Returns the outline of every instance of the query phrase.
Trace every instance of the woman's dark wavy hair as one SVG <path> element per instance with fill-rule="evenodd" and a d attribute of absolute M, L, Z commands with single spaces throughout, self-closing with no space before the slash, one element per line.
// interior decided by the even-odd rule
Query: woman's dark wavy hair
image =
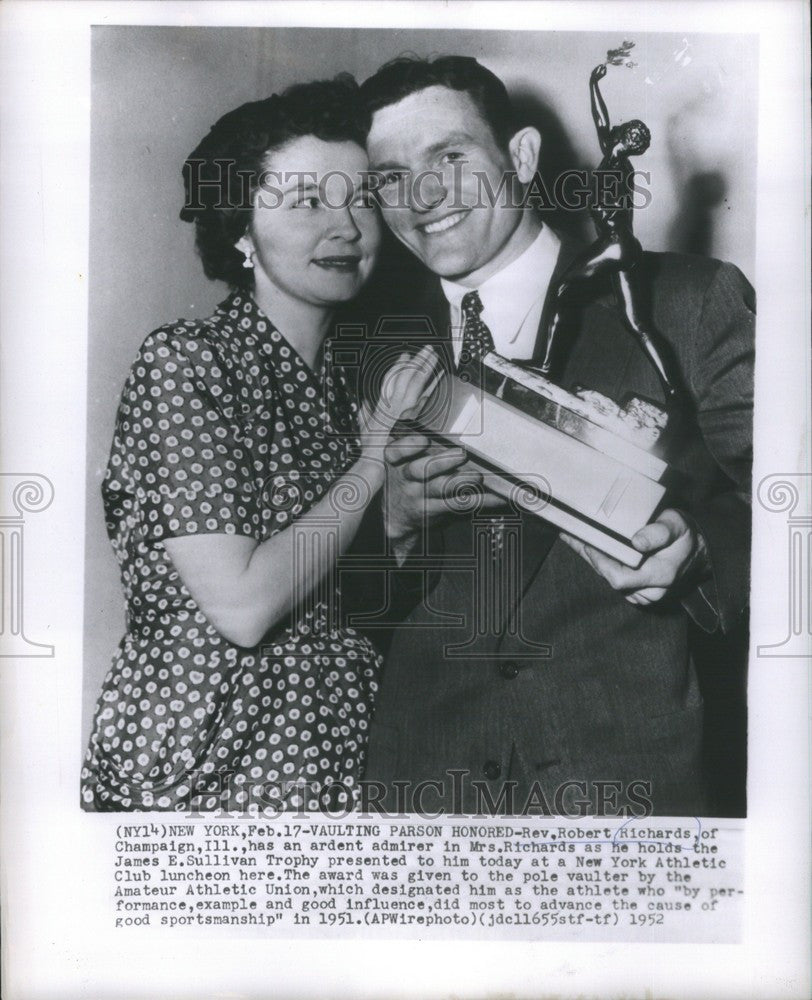
<path fill-rule="evenodd" d="M 517 130 L 515 113 L 505 85 L 498 77 L 472 57 L 456 56 L 442 56 L 427 58 L 408 53 L 397 57 L 384 65 L 361 85 L 361 94 L 370 115 L 382 108 L 398 102 L 407 96 L 433 86 L 441 86 L 467 93 L 483 119 L 489 125 L 499 147 L 506 150 L 510 140 Z"/>
<path fill-rule="evenodd" d="M 253 270 L 243 267 L 244 255 L 233 246 L 245 233 L 250 221 L 254 196 L 260 184 L 268 153 L 277 150 L 291 140 L 311 135 L 328 142 L 354 141 L 363 147 L 368 129 L 368 116 L 359 97 L 359 87 L 350 74 L 341 74 L 332 80 L 293 85 L 281 94 L 245 104 L 221 117 L 185 161 L 183 168 L 185 199 L 179 218 L 195 223 L 196 245 L 207 278 L 225 281 L 231 288 L 253 289 Z"/>

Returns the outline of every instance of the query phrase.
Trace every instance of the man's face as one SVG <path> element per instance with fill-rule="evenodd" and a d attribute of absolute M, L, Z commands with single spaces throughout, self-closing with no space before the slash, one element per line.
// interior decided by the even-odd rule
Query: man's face
<path fill-rule="evenodd" d="M 488 198 L 488 191 L 498 192 L 506 176 L 515 170 L 510 151 L 500 149 L 490 128 L 467 93 L 433 85 L 375 112 L 367 143 L 372 169 L 384 174 L 379 198 L 384 219 L 396 236 L 435 274 L 454 279 L 483 279 L 499 266 L 490 266 L 500 258 L 521 221 L 522 209 L 508 207 L 511 184 L 495 198 Z"/>

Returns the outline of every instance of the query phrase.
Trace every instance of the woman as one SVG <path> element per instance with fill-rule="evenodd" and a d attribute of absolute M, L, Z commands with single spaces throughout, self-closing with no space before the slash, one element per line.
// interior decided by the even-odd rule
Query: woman
<path fill-rule="evenodd" d="M 127 600 L 127 631 L 103 687 L 83 771 L 83 803 L 98 810 L 275 810 L 288 807 L 350 806 L 356 794 L 381 659 L 367 639 L 333 623 L 328 599 L 318 596 L 383 479 L 382 450 L 393 422 L 426 388 L 430 356 L 418 355 L 418 366 L 401 356 L 387 383 L 387 409 L 360 412 L 324 347 L 335 307 L 355 296 L 373 269 L 380 233 L 376 209 L 364 192 L 364 131 L 353 81 L 341 79 L 292 87 L 280 96 L 242 106 L 220 119 L 185 164 L 186 204 L 180 216 L 196 225 L 196 241 L 207 277 L 227 281 L 233 291 L 210 319 L 169 324 L 146 338 L 124 388 L 103 493 L 109 534 L 118 559 Z"/>

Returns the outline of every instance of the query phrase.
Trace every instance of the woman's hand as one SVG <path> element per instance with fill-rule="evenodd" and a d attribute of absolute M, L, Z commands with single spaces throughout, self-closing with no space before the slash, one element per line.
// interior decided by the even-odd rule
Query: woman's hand
<path fill-rule="evenodd" d="M 377 405 L 373 408 L 366 402 L 362 407 L 360 418 L 361 453 L 363 457 L 383 461 L 383 454 L 394 425 L 407 413 L 417 413 L 436 386 L 441 376 L 436 353 L 431 346 L 427 345 L 414 355 L 403 352 L 384 377 Z"/>
<path fill-rule="evenodd" d="M 596 82 L 606 76 L 607 71 L 607 67 L 605 63 L 602 63 L 595 67 L 592 72 L 591 77 L 592 82 Z"/>

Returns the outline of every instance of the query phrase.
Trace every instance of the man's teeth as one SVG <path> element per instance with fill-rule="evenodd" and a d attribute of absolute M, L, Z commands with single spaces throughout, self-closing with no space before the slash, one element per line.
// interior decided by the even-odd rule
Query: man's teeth
<path fill-rule="evenodd" d="M 427 224 L 423 228 L 424 232 L 428 234 L 432 234 L 444 231 L 452 227 L 462 220 L 466 214 L 465 212 L 459 212 L 444 218 L 436 222 Z"/>

